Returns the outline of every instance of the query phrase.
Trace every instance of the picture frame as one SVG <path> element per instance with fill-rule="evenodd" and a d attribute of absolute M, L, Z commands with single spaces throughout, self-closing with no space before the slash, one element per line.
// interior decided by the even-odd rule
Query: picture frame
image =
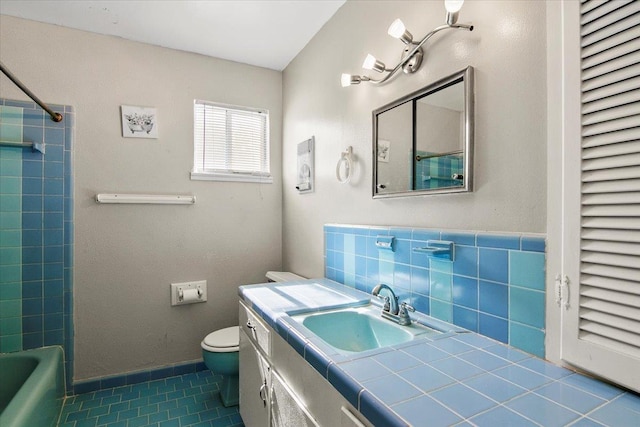
<path fill-rule="evenodd" d="M 137 138 L 158 139 L 157 109 L 155 108 L 121 105 L 122 135 L 125 138 Z"/>
<path fill-rule="evenodd" d="M 378 139 L 378 143 L 377 156 L 377 160 L 380 162 L 389 162 L 390 146 L 391 142 L 387 140 Z"/>

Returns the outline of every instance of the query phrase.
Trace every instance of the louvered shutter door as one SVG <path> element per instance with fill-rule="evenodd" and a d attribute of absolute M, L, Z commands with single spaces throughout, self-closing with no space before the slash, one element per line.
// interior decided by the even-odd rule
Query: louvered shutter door
<path fill-rule="evenodd" d="M 571 327 L 563 336 L 563 346 L 568 345 L 569 354 L 563 350 L 563 358 L 636 390 L 640 387 L 640 1 L 626 0 L 598 1 L 581 1 L 580 11 L 581 87 L 581 143 L 579 251 L 579 280 L 569 288 L 578 295 L 569 295 Z"/>

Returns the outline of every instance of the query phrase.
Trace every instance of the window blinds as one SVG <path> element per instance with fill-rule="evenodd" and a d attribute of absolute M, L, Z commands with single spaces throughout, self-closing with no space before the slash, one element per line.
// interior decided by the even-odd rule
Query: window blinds
<path fill-rule="evenodd" d="M 597 0 L 581 1 L 581 101 L 582 111 L 581 248 L 579 311 L 579 338 L 640 359 L 640 1 L 626 0 L 601 1 Z"/>
<path fill-rule="evenodd" d="M 268 111 L 237 107 L 233 107 L 196 100 L 194 104 L 194 167 L 193 172 L 199 174 L 246 175 L 270 177 L 269 149 L 269 118 Z"/>

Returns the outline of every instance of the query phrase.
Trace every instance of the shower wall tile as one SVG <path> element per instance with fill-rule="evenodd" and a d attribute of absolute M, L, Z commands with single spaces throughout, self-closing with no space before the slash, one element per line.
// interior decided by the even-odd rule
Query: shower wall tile
<path fill-rule="evenodd" d="M 0 265 L 1 270 L 0 291 L 0 352 L 16 351 L 50 345 L 64 346 L 67 383 L 70 387 L 73 374 L 72 274 L 73 259 L 73 181 L 71 148 L 73 139 L 74 109 L 69 106 L 51 106 L 56 111 L 64 111 L 64 120 L 58 123 L 51 121 L 48 115 L 33 102 L 0 99 L 0 132 L 4 140 L 45 142 L 46 155 L 26 148 L 0 147 Z"/>
<path fill-rule="evenodd" d="M 391 285 L 402 302 L 406 301 L 418 311 L 512 345 L 535 355 L 544 356 L 545 307 L 544 302 L 545 278 L 545 236 L 513 234 L 389 227 L 374 227 L 332 224 L 324 226 L 325 246 L 325 274 L 327 278 L 367 292 L 380 282 Z M 454 261 L 430 258 L 424 253 L 415 252 L 413 248 L 424 247 L 428 240 L 449 240 L 455 243 Z M 375 246 L 376 235 L 395 236 L 394 251 L 382 250 Z M 355 279 L 352 264 L 355 259 Z"/>

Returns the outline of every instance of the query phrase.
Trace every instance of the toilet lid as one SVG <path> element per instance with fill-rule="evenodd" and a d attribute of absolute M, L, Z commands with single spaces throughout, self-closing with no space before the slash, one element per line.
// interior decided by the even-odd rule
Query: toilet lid
<path fill-rule="evenodd" d="M 218 330 L 213 332 L 209 334 L 204 338 L 203 342 L 206 346 L 214 348 L 220 348 L 239 347 L 239 326 L 234 326 Z"/>

